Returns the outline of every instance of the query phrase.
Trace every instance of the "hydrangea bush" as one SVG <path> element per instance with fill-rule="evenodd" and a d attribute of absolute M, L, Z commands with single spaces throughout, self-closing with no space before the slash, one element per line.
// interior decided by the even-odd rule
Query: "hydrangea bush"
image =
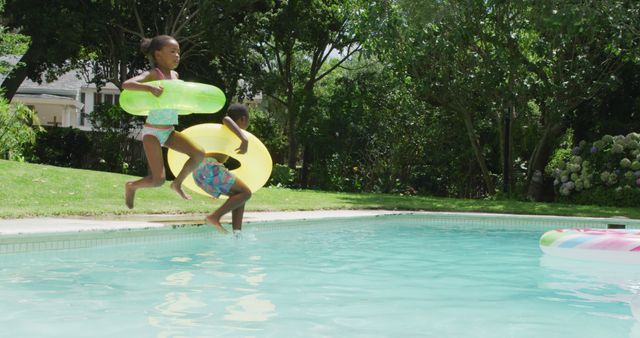
<path fill-rule="evenodd" d="M 557 153 L 560 158 L 556 158 L 547 169 L 554 178 L 554 186 L 561 199 L 581 203 L 585 203 L 620 206 L 635 206 L 640 205 L 640 133 L 630 133 L 626 136 L 620 135 L 615 136 L 607 135 L 592 143 L 582 141 L 569 152 Z"/>

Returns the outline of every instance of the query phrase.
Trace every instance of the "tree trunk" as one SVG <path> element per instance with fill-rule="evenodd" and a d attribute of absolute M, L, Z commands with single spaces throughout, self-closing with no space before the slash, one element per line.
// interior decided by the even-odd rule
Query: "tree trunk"
<path fill-rule="evenodd" d="M 308 123 L 309 113 L 311 111 L 311 107 L 315 104 L 313 91 L 315 85 L 315 81 L 308 81 L 305 85 L 302 95 L 303 95 L 303 103 L 299 114 L 300 118 L 299 122 L 302 125 Z M 308 174 L 310 165 L 312 161 L 311 156 L 311 150 L 309 146 L 309 137 L 303 137 L 300 141 L 300 145 L 303 149 L 301 174 L 300 179 L 302 188 L 308 187 L 309 179 Z M 314 72 L 311 77 L 314 78 L 316 74 Z"/>
<path fill-rule="evenodd" d="M 486 162 L 482 154 L 472 121 L 471 116 L 468 112 L 461 112 L 465 125 L 469 139 L 473 149 L 476 160 L 481 170 L 483 179 L 488 193 L 493 194 L 495 190 L 494 186 L 487 167 Z"/>
<path fill-rule="evenodd" d="M 301 172 L 300 176 L 301 186 L 303 188 L 307 188 L 309 185 L 309 168 L 311 161 L 311 152 L 310 148 L 306 142 L 303 146 L 303 156 L 302 160 L 303 160 Z"/>
<path fill-rule="evenodd" d="M 530 159 L 527 175 L 528 185 L 527 197 L 532 200 L 536 201 L 540 201 L 544 200 L 545 185 L 544 184 L 544 170 L 554 149 L 554 143 L 565 129 L 561 122 L 553 124 L 548 124 L 545 128 L 542 136 L 536 145 Z"/>
<path fill-rule="evenodd" d="M 10 101 L 16 93 L 22 83 L 26 79 L 28 72 L 29 68 L 32 67 L 32 58 L 35 53 L 35 50 L 33 46 L 30 46 L 27 51 L 22 57 L 19 62 L 23 63 L 23 65 L 18 67 L 14 67 L 8 75 L 0 86 L 4 93 L 5 98 Z"/>
<path fill-rule="evenodd" d="M 288 123 L 287 127 L 288 145 L 288 167 L 295 170 L 296 169 L 297 159 L 298 146 L 296 134 L 296 129 L 297 125 L 296 123 L 297 111 L 293 103 L 293 97 L 288 98 L 287 108 L 288 112 Z"/>

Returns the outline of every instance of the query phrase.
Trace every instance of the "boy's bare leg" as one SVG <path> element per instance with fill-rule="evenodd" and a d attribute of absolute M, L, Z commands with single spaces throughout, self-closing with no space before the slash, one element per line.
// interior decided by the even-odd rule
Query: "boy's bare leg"
<path fill-rule="evenodd" d="M 149 175 L 138 180 L 125 183 L 125 204 L 131 210 L 134 206 L 135 191 L 140 188 L 153 187 L 161 186 L 165 181 L 164 165 L 161 146 L 157 138 L 153 136 L 148 135 L 143 137 L 143 146 L 148 165 Z"/>
<path fill-rule="evenodd" d="M 243 216 L 245 203 L 251 196 L 251 190 L 241 181 L 237 179 L 232 187 L 228 198 L 218 209 L 205 218 L 207 222 L 214 225 L 218 230 L 223 229 L 225 234 L 227 233 L 221 225 L 220 218 L 230 211 L 234 210 L 241 207 L 243 211 L 239 214 Z M 233 217 L 237 213 L 233 213 L 232 218 L 233 228 L 236 229 L 236 222 Z M 242 219 L 240 218 L 239 226 L 241 227 L 241 223 Z"/>
<path fill-rule="evenodd" d="M 181 153 L 187 154 L 189 158 L 170 186 L 178 195 L 185 199 L 192 199 L 182 188 L 182 183 L 187 176 L 191 174 L 202 160 L 205 154 L 204 149 L 195 143 L 178 131 L 174 131 L 166 142 L 166 146 Z"/>
<path fill-rule="evenodd" d="M 242 204 L 232 211 L 232 227 L 234 231 L 238 230 L 238 231 L 242 229 L 242 225 L 245 206 L 245 204 Z"/>
<path fill-rule="evenodd" d="M 205 223 L 213 225 L 215 229 L 219 232 L 223 234 L 227 234 L 228 232 L 221 224 L 220 219 L 216 217 L 213 217 L 213 213 L 205 218 Z"/>

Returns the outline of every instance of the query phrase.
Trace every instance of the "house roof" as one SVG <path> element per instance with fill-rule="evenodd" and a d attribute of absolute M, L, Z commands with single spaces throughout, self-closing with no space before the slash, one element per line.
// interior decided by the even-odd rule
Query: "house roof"
<path fill-rule="evenodd" d="M 33 103 L 56 104 L 61 104 L 67 106 L 72 106 L 80 110 L 84 105 L 84 104 L 68 96 L 64 96 L 47 94 L 31 94 L 17 93 L 13 98 L 13 100 L 21 102 L 33 104 Z"/>
<path fill-rule="evenodd" d="M 34 82 L 27 78 L 22 83 L 19 88 L 17 93 L 31 94 L 44 93 L 52 95 L 57 95 L 75 98 L 79 92 L 81 88 L 96 88 L 95 84 L 90 84 L 85 81 L 83 75 L 80 70 L 76 69 L 63 74 L 53 81 L 48 82 L 43 75 L 41 83 Z M 0 59 L 15 65 L 19 60 L 19 56 L 2 56 Z M 107 83 L 102 89 L 119 90 L 113 83 Z M 7 74 L 0 74 L 0 83 L 3 82 Z"/>

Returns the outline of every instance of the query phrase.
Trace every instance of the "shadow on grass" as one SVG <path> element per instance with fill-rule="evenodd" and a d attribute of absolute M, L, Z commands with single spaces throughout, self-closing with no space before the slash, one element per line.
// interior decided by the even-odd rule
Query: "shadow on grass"
<path fill-rule="evenodd" d="M 400 196 L 377 194 L 361 194 L 357 195 L 345 194 L 339 198 L 345 203 L 355 208 L 370 209 L 387 209 L 433 211 L 462 212 L 505 213 L 539 215 L 573 216 L 586 217 L 627 217 L 633 219 L 640 219 L 640 209 L 604 207 L 589 205 L 576 205 L 506 200 L 488 200 L 458 199 L 439 197 L 411 196 Z"/>

